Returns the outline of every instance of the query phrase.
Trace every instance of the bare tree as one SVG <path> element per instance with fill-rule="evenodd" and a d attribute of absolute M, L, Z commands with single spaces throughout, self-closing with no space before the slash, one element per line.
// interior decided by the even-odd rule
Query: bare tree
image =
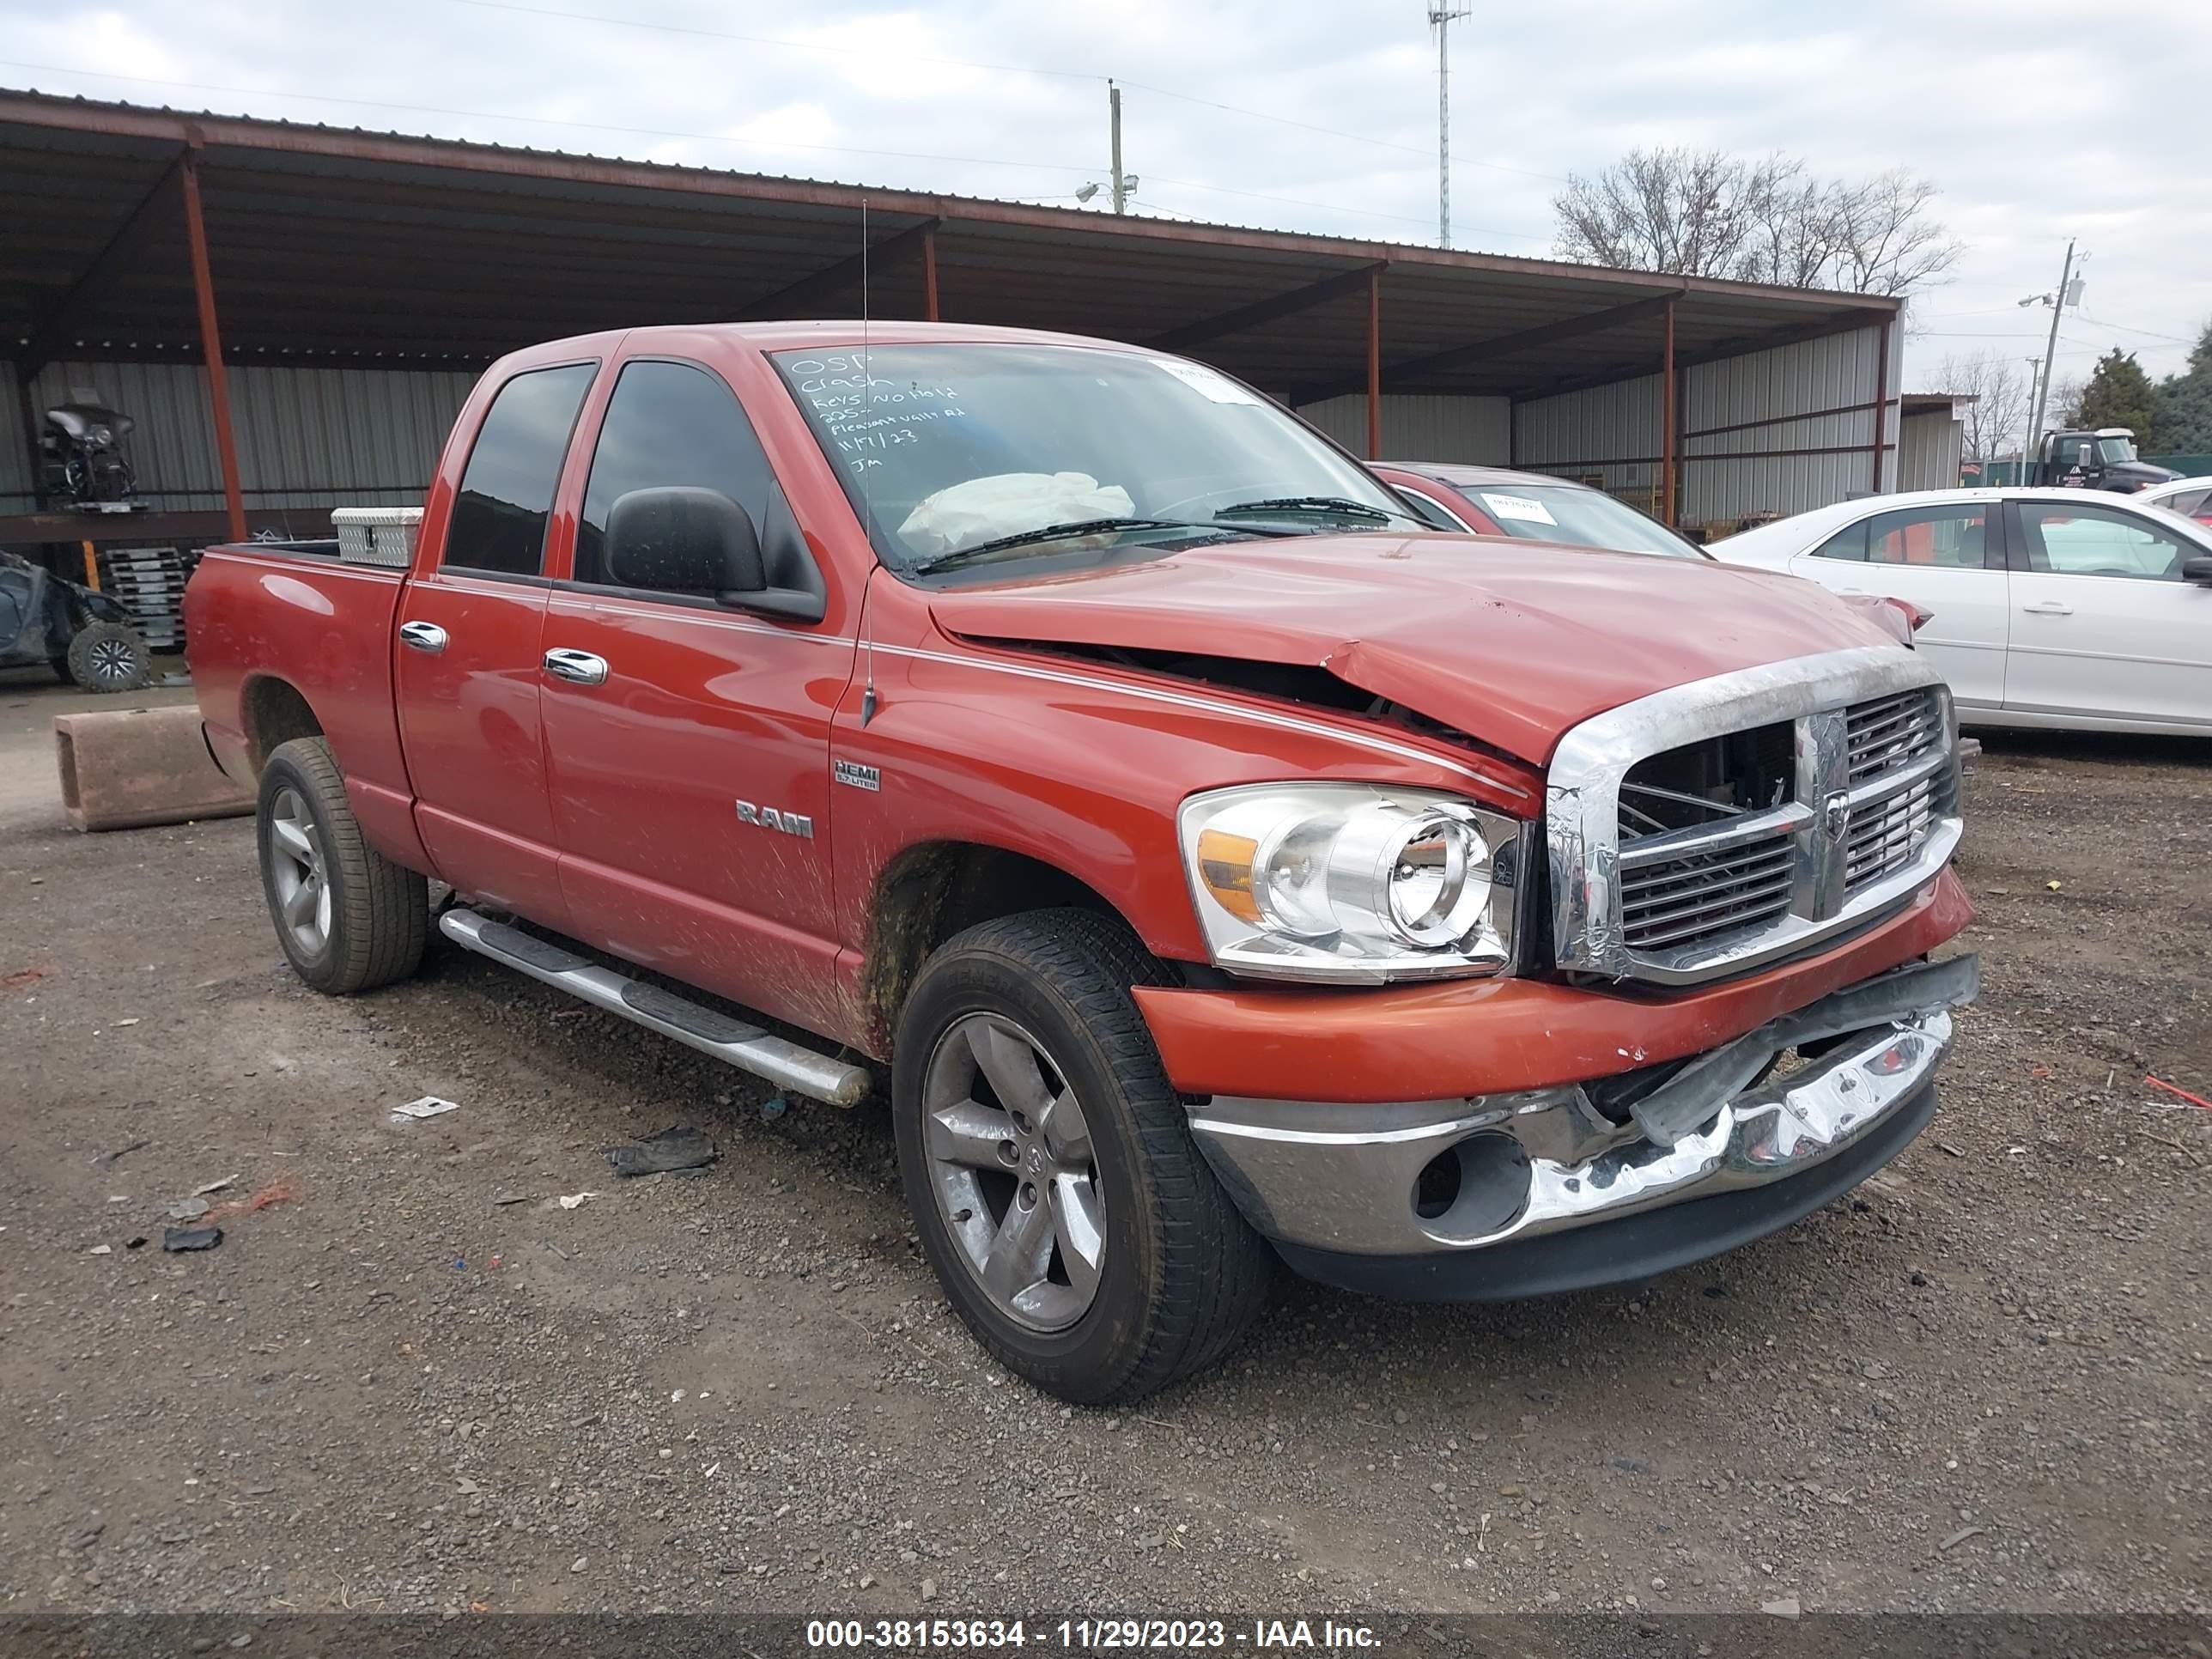
<path fill-rule="evenodd" d="M 1832 269 L 1833 285 L 1850 291 L 1899 295 L 1944 279 L 1965 248 L 1929 215 L 1937 187 L 1900 167 L 1855 184 L 1835 183 L 1826 187 L 1838 249 Z"/>
<path fill-rule="evenodd" d="M 2045 426 L 2051 429 L 2076 427 L 2081 423 L 2081 408 L 2087 386 L 2087 378 L 2079 373 L 2057 377 L 2046 398 Z"/>
<path fill-rule="evenodd" d="M 1733 275 L 1777 191 L 1795 180 L 1802 169 L 1795 162 L 1750 162 L 1716 151 L 1674 148 L 1632 151 L 1619 162 L 1589 179 L 1574 175 L 1552 204 L 1559 220 L 1558 248 L 1565 258 L 1613 266 L 1710 276 Z"/>
<path fill-rule="evenodd" d="M 1633 151 L 1589 178 L 1576 174 L 1553 199 L 1558 252 L 1569 259 L 1636 269 L 1899 295 L 1942 279 L 1963 249 L 1929 214 L 1936 186 L 1900 168 L 1856 182 L 1817 179 L 1799 160 L 1776 155 L 1753 161 L 1717 151 L 1676 148 Z"/>
<path fill-rule="evenodd" d="M 1963 425 L 1963 447 L 1966 459 L 1984 462 L 2008 455 L 2021 441 L 2033 394 L 2022 364 L 1996 351 L 1985 349 L 1966 356 L 1945 356 L 1938 370 L 1935 389 L 1967 399 L 1958 410 Z"/>

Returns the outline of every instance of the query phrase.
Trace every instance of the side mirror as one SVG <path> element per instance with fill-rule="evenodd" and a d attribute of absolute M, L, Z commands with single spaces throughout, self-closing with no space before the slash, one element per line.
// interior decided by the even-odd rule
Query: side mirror
<path fill-rule="evenodd" d="M 757 531 L 744 509 L 720 491 L 700 487 L 669 486 L 633 490 L 617 498 L 610 512 L 606 531 L 606 566 L 613 582 L 624 586 L 716 596 L 757 593 L 766 586 Z"/>
<path fill-rule="evenodd" d="M 2195 584 L 2212 586 L 2212 556 L 2200 556 L 2185 560 L 2180 571 L 2185 580 Z"/>

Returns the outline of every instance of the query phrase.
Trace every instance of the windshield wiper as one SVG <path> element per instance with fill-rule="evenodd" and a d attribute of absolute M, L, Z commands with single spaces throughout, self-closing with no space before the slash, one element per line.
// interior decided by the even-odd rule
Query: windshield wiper
<path fill-rule="evenodd" d="M 964 563 L 980 556 L 1055 539 L 1132 530 L 1170 529 L 1194 529 L 1213 532 L 1218 526 L 1183 521 L 1139 517 L 1106 517 L 1049 525 L 940 553 L 914 565 L 911 574 L 920 575 Z"/>
<path fill-rule="evenodd" d="M 1384 524 L 1405 515 L 1343 497 L 1323 495 L 1295 495 L 1232 503 L 1216 511 L 1217 520 L 1232 515 L 1279 514 L 1286 512 L 1325 514 L 1358 518 Z"/>

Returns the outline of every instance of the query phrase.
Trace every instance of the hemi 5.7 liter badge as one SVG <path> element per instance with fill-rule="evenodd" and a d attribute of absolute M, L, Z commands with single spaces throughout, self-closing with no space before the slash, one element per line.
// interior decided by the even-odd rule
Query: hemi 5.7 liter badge
<path fill-rule="evenodd" d="M 836 783 L 872 792 L 878 792 L 880 787 L 880 773 L 878 768 L 836 758 L 833 762 L 833 779 Z"/>

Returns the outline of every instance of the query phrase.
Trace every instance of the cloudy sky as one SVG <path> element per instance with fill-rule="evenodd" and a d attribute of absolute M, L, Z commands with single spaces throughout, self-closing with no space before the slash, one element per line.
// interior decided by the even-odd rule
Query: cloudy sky
<path fill-rule="evenodd" d="M 731 0 L 137 0 L 121 5 L 0 0 L 0 84 L 103 98 L 1060 204 L 1108 174 L 1107 76 L 1125 88 L 1125 159 L 1141 210 L 1176 217 L 1415 241 L 1436 238 L 1436 51 L 1423 0 L 910 3 Z M 2212 0 L 2141 0 L 2117 8 L 2065 0 L 1861 0 L 1849 7 L 1796 0 L 1474 0 L 1452 42 L 1453 233 L 1458 246 L 1537 257 L 1551 251 L 1553 192 L 1633 146 L 1680 144 L 1796 155 L 1827 175 L 1916 167 L 1942 187 L 1941 215 L 1968 247 L 1953 281 L 1918 299 L 1907 380 L 1929 384 L 1942 356 L 1993 348 L 2016 358 L 2040 353 L 2049 313 L 2015 302 L 2054 287 L 2069 235 L 2087 252 L 2084 302 L 2062 325 L 2059 376 L 2078 375 L 2117 343 L 2155 374 L 2173 370 L 2212 312 Z"/>

